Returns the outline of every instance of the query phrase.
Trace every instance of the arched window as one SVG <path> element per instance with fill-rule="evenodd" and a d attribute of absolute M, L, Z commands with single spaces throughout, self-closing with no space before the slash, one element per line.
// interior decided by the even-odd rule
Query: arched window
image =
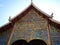
<path fill-rule="evenodd" d="M 32 39 L 29 43 L 29 45 L 47 45 L 43 40 L 35 39 L 33 41 Z"/>
<path fill-rule="evenodd" d="M 28 45 L 27 41 L 25 40 L 18 40 L 14 42 L 10 45 Z"/>
<path fill-rule="evenodd" d="M 32 40 L 28 42 L 24 40 L 18 40 L 12 43 L 11 45 L 47 45 L 43 40 L 35 39 L 33 40 Z"/>

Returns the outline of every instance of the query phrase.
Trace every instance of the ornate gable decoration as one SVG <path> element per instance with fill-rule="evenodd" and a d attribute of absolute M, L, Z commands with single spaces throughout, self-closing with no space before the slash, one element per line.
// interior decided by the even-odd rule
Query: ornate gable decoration
<path fill-rule="evenodd" d="M 40 14 L 44 14 L 40 16 L 42 16 L 47 19 L 50 17 L 52 16 L 50 16 L 46 13 L 37 8 L 33 3 L 21 13 L 10 21 L 14 22 L 12 23 L 14 23 L 20 19 L 24 16 L 32 9 L 40 15 Z"/>

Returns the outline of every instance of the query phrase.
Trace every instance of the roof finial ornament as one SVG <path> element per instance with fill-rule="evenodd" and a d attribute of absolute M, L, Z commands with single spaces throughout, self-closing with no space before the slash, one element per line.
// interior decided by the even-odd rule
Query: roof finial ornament
<path fill-rule="evenodd" d="M 33 0 L 31 0 L 31 5 L 33 2 Z"/>
<path fill-rule="evenodd" d="M 53 11 L 51 14 L 51 18 L 53 18 Z"/>
<path fill-rule="evenodd" d="M 9 16 L 9 22 L 11 22 L 11 16 Z"/>

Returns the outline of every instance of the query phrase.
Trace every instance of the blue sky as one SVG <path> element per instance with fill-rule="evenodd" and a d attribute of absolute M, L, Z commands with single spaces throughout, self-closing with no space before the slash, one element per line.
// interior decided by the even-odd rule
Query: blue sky
<path fill-rule="evenodd" d="M 0 26 L 2 26 L 9 22 L 8 20 L 10 15 L 12 19 L 14 17 L 20 13 L 25 9 L 31 4 L 31 0 L 0 0 Z M 37 7 L 46 13 L 50 15 L 51 15 L 52 11 L 54 15 L 53 19 L 54 19 L 60 22 L 60 0 L 33 0 L 33 2 L 36 6 Z"/>

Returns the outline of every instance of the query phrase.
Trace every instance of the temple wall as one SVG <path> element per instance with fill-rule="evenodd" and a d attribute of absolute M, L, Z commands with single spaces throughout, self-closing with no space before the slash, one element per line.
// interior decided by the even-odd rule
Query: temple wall
<path fill-rule="evenodd" d="M 60 30 L 52 26 L 51 25 L 50 33 L 51 33 L 52 45 L 60 45 Z"/>
<path fill-rule="evenodd" d="M 47 45 L 48 45 L 48 38 L 47 25 L 47 20 L 38 14 L 33 10 L 33 9 L 29 12 L 23 17 L 18 21 L 16 22 L 13 28 L 14 31 L 13 32 L 12 37 L 10 41 L 10 45 L 17 40 L 23 39 L 27 41 L 28 42 L 34 39 L 40 39 L 47 43 Z M 52 45 L 60 45 L 60 29 L 58 29 L 50 25 L 50 35 L 51 33 L 50 37 L 51 35 Z M 10 36 L 10 34 L 12 30 L 12 27 L 11 29 L 7 29 L 7 31 L 3 32 L 0 33 L 0 45 L 6 45 Z M 42 14 L 41 13 L 41 15 L 42 15 Z"/>
<path fill-rule="evenodd" d="M 47 31 L 47 20 L 43 18 L 43 17 L 39 15 L 33 10 L 30 11 L 30 12 L 23 17 L 21 17 L 23 18 L 19 20 L 19 21 L 15 23 L 14 28 L 13 37 L 12 35 L 11 43 L 12 43 L 17 40 L 23 39 L 27 41 L 28 42 L 33 39 L 40 39 L 46 42 L 48 42 Z M 41 15 L 42 15 L 42 14 L 41 13 Z"/>
<path fill-rule="evenodd" d="M 7 31 L 3 32 L 0 33 L 0 45 L 6 45 L 8 41 L 11 31 L 11 29 L 7 29 Z"/>

